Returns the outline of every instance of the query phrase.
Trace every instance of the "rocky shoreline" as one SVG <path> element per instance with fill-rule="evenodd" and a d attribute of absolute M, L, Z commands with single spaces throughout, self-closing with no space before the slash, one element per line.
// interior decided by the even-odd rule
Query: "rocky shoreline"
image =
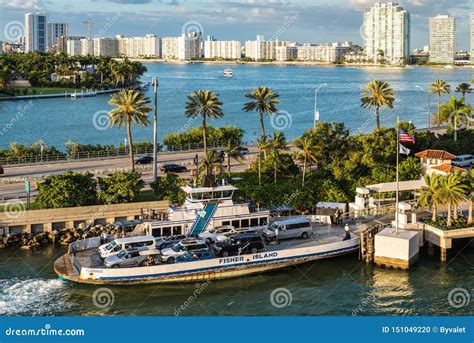
<path fill-rule="evenodd" d="M 88 225 L 76 228 L 65 228 L 58 230 L 54 230 L 47 233 L 26 233 L 8 234 L 0 238 L 0 249 L 19 247 L 23 249 L 31 249 L 50 244 L 59 244 L 64 246 L 81 239 L 96 237 L 106 234 L 118 237 L 126 234 L 127 230 L 110 224 L 104 225 L 96 225 L 94 226 Z"/>

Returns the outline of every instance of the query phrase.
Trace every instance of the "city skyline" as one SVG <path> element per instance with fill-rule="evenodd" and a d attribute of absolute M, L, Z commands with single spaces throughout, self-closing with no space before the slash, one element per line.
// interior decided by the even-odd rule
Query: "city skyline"
<path fill-rule="evenodd" d="M 365 0 L 337 1 L 331 2 L 326 0 L 314 1 L 267 0 L 258 2 L 249 0 L 216 2 L 212 8 L 203 2 L 170 0 L 146 0 L 132 1 L 124 0 L 90 1 L 81 2 L 80 6 L 70 1 L 30 1 L 26 2 L 2 0 L 0 7 L 2 11 L 2 22 L 7 23 L 14 20 L 23 21 L 23 17 L 26 12 L 45 11 L 48 15 L 48 22 L 67 22 L 70 26 L 70 34 L 87 36 L 87 25 L 81 23 L 91 17 L 97 23 L 93 25 L 93 36 L 112 37 L 119 33 L 128 36 L 143 36 L 152 33 L 162 36 L 179 36 L 185 23 L 196 22 L 202 26 L 204 35 L 212 35 L 221 40 L 239 40 L 243 42 L 250 39 L 254 39 L 256 34 L 264 34 L 266 39 L 294 40 L 303 43 L 307 42 L 316 43 L 350 40 L 357 44 L 363 45 L 363 14 L 377 1 Z M 448 14 L 457 18 L 457 45 L 459 50 L 470 50 L 470 34 L 469 13 L 474 11 L 474 5 L 469 1 L 445 1 L 441 7 L 431 0 L 409 0 L 397 2 L 411 13 L 411 49 L 420 48 L 429 44 L 429 35 L 428 18 L 441 14 Z M 4 29 L 0 34 L 0 40 L 6 40 Z"/>

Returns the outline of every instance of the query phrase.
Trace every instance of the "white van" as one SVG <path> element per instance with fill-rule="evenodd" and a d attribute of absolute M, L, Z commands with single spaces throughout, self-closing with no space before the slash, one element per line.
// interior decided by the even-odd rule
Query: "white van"
<path fill-rule="evenodd" d="M 151 248 L 155 248 L 155 238 L 152 236 L 134 236 L 136 237 L 118 238 L 113 240 L 112 242 L 99 246 L 98 250 L 99 250 L 100 257 L 104 259 L 110 256 L 118 254 L 121 250 L 131 248 L 147 247 Z"/>
<path fill-rule="evenodd" d="M 308 219 L 304 218 L 297 218 L 295 219 L 287 219 L 275 221 L 262 231 L 263 236 L 267 240 L 279 239 L 300 238 L 306 239 L 313 234 L 311 223 Z"/>
<path fill-rule="evenodd" d="M 464 154 L 463 155 L 459 155 L 454 159 L 451 162 L 452 165 L 459 167 L 467 167 L 474 166 L 474 155 Z"/>

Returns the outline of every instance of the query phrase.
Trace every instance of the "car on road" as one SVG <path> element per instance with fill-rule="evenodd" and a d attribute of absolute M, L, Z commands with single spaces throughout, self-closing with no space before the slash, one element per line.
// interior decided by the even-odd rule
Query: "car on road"
<path fill-rule="evenodd" d="M 474 156 L 469 154 L 465 154 L 461 155 L 456 156 L 456 158 L 451 161 L 451 164 L 458 167 L 467 167 L 474 166 Z"/>
<path fill-rule="evenodd" d="M 171 247 L 163 250 L 161 250 L 161 257 L 162 261 L 166 262 L 171 264 L 176 262 L 178 258 L 179 258 L 187 252 L 191 252 L 192 253 L 202 251 L 209 251 L 209 248 L 205 241 L 192 238 L 182 240 L 178 243 Z"/>
<path fill-rule="evenodd" d="M 184 166 L 176 164 L 164 164 L 160 169 L 162 172 L 167 173 L 176 173 L 187 172 L 187 168 Z"/>
<path fill-rule="evenodd" d="M 157 257 L 155 258 L 159 259 L 160 252 L 155 249 L 149 249 L 146 247 L 142 247 L 138 248 L 130 248 L 121 250 L 117 255 L 110 256 L 105 259 L 104 263 L 107 268 L 114 268 L 133 267 L 140 266 L 144 265 L 144 262 L 150 258 L 150 256 Z"/>
<path fill-rule="evenodd" d="M 154 159 L 153 158 L 152 156 L 141 156 L 143 157 L 139 157 L 135 162 L 135 164 L 143 164 L 141 165 L 148 164 L 152 164 Z"/>
<path fill-rule="evenodd" d="M 253 233 L 241 233 L 243 234 L 238 234 L 230 238 L 224 242 L 217 242 L 213 247 L 214 252 L 218 256 L 224 257 L 238 255 L 248 253 L 252 253 L 254 254 L 261 250 L 263 250 L 265 246 L 262 238 L 259 234 Z"/>
<path fill-rule="evenodd" d="M 249 153 L 249 149 L 244 147 L 243 146 L 240 150 L 240 153 L 243 155 L 248 155 Z"/>

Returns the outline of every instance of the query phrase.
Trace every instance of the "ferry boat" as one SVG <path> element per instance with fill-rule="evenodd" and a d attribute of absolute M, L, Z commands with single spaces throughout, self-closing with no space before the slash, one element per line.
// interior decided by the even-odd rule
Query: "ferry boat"
<path fill-rule="evenodd" d="M 230 68 L 226 68 L 224 71 L 224 77 L 231 78 L 233 77 L 233 70 Z"/>
<path fill-rule="evenodd" d="M 360 243 L 358 231 L 354 228 L 349 238 L 343 228 L 326 226 L 312 222 L 313 234 L 305 239 L 282 240 L 277 244 L 265 244 L 263 251 L 233 256 L 219 257 L 211 250 L 211 258 L 169 264 L 159 263 L 149 266 L 142 266 L 119 268 L 107 268 L 100 256 L 98 247 L 102 244 L 100 236 L 70 243 L 69 252 L 55 261 L 54 269 L 60 279 L 87 284 L 129 284 L 191 282 L 231 278 L 268 271 L 357 251 Z M 182 188 L 186 193 L 186 201 L 183 207 L 176 209 L 170 208 L 167 220 L 149 221 L 134 229 L 140 234 L 152 235 L 156 238 L 170 234 L 184 234 L 190 237 L 195 237 L 206 230 L 222 225 L 230 225 L 238 227 L 251 227 L 257 232 L 268 224 L 268 212 L 264 211 L 251 212 L 247 204 L 234 204 L 232 200 L 233 193 L 237 188 L 226 183 L 215 187 L 197 187 L 187 186 Z"/>

